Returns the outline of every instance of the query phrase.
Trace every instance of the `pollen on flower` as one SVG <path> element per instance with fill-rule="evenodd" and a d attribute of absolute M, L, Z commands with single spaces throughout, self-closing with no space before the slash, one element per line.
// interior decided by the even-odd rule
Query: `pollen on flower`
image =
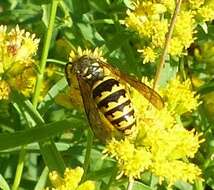
<path fill-rule="evenodd" d="M 213 3 L 210 5 L 205 5 L 201 7 L 197 10 L 197 14 L 198 14 L 197 16 L 204 22 L 208 21 L 212 21 L 214 18 L 214 7 Z"/>
<path fill-rule="evenodd" d="M 194 131 L 188 131 L 182 126 L 177 124 L 172 127 L 167 129 L 162 128 L 164 127 L 154 126 L 144 126 L 146 127 L 145 132 L 146 130 L 146 134 L 143 140 L 143 144 L 147 147 L 150 147 L 153 156 L 153 160 L 165 160 L 178 159 L 186 157 L 193 158 L 198 149 L 201 142 L 204 142 L 200 139 L 201 135 L 202 134 L 194 134 Z"/>
<path fill-rule="evenodd" d="M 139 0 L 134 2 L 134 8 L 127 10 L 127 16 L 125 19 L 125 25 L 129 28 L 134 31 L 139 35 L 140 43 L 140 51 L 144 50 L 148 47 L 152 48 L 153 51 L 156 55 L 152 58 L 157 60 L 164 47 L 165 41 L 165 37 L 168 31 L 169 24 L 175 7 L 175 1 L 169 0 L 151 1 L 147 1 Z M 195 35 L 196 31 L 196 27 L 199 23 L 212 20 L 214 18 L 213 11 L 214 8 L 213 3 L 203 1 L 195 0 L 191 0 L 183 2 L 181 9 L 177 17 L 171 40 L 170 39 L 169 54 L 173 56 L 179 56 L 183 55 L 196 38 Z M 147 59 L 144 60 L 147 61 Z"/>
<path fill-rule="evenodd" d="M 205 0 L 189 0 L 189 2 L 192 7 L 193 8 L 197 9 L 198 8 L 204 4 Z"/>
<path fill-rule="evenodd" d="M 178 37 L 181 42 L 183 46 L 185 49 L 189 47 L 190 45 L 194 40 L 193 34 L 195 33 L 195 24 L 194 14 L 190 11 L 181 11 L 177 18 L 176 25 L 175 23 L 175 28 L 173 32 L 173 37 Z"/>
<path fill-rule="evenodd" d="M 138 50 L 138 52 L 142 53 L 144 59 L 143 60 L 144 65 L 146 63 L 153 62 L 151 63 L 155 62 L 155 61 L 157 57 L 157 55 L 152 48 L 148 47 L 145 48 L 141 50 Z"/>
<path fill-rule="evenodd" d="M 83 56 L 86 55 L 84 56 L 88 56 L 92 58 L 97 59 L 104 61 L 106 61 L 104 57 L 101 55 L 103 54 L 101 50 L 99 48 L 95 48 L 93 51 L 88 49 L 86 49 L 84 50 L 79 47 L 75 50 L 73 50 L 70 52 L 69 59 L 69 60 L 71 63 Z"/>
<path fill-rule="evenodd" d="M 35 38 L 35 34 L 32 34 L 32 35 L 28 32 L 26 32 L 25 35 L 23 35 L 22 45 L 18 51 L 16 57 L 16 59 L 20 60 L 29 59 L 27 58 L 34 56 L 38 48 L 38 45 L 40 40 Z"/>
<path fill-rule="evenodd" d="M 166 161 L 165 159 L 164 161 L 156 162 L 153 163 L 153 167 L 152 171 L 153 171 L 155 175 L 160 176 L 159 181 L 160 184 L 165 178 L 168 182 L 169 187 L 170 186 L 174 184 L 177 180 L 182 180 L 186 182 L 193 183 L 194 183 L 195 180 L 202 180 L 201 175 L 201 171 L 199 167 L 191 163 L 186 163 L 182 161 L 178 160 Z"/>
<path fill-rule="evenodd" d="M 171 55 L 173 56 L 178 55 L 182 55 L 183 50 L 183 46 L 182 43 L 178 37 L 173 37 L 170 42 L 169 49 L 170 56 Z"/>
<path fill-rule="evenodd" d="M 136 148 L 133 143 L 132 143 L 127 139 L 119 141 L 112 139 L 107 145 L 103 153 L 115 158 L 118 162 L 118 166 L 121 173 L 129 178 L 129 180 L 140 178 L 140 174 L 144 171 L 148 169 L 151 163 L 151 154 L 145 148 L 141 147 Z"/>
<path fill-rule="evenodd" d="M 171 80 L 168 85 L 163 91 L 163 94 L 164 96 L 167 100 L 168 105 L 168 109 L 172 112 L 174 112 L 180 115 L 186 112 L 191 111 L 197 108 L 200 103 L 199 102 L 199 97 L 195 92 L 191 90 L 191 84 L 190 80 L 187 80 L 183 82 L 180 81 L 179 78 L 174 78 L 176 79 Z"/>
<path fill-rule="evenodd" d="M 0 26 L 0 41 L 1 43 L 5 40 L 7 28 L 7 26 L 1 25 Z"/>
<path fill-rule="evenodd" d="M 9 99 L 9 95 L 11 91 L 9 84 L 5 81 L 4 80 L 0 80 L 0 100 L 5 100 Z"/>
<path fill-rule="evenodd" d="M 16 28 L 11 30 L 8 34 L 8 39 L 6 45 L 7 45 L 8 53 L 9 53 L 18 61 L 22 60 L 23 61 L 33 56 L 36 52 L 38 48 L 38 45 L 40 40 L 35 38 L 35 34 L 30 34 L 29 32 L 25 32 L 25 30 L 20 30 L 18 25 L 17 24 Z"/>
<path fill-rule="evenodd" d="M 103 153 L 106 157 L 107 155 L 116 159 L 120 173 L 120 176 L 125 175 L 131 180 L 139 178 L 142 173 L 147 170 L 159 177 L 160 184 L 164 179 L 170 187 L 172 185 L 178 180 L 182 180 L 191 183 L 195 180 L 201 179 L 201 172 L 200 168 L 193 164 L 188 162 L 188 159 L 194 157 L 200 145 L 204 140 L 201 133 L 198 133 L 194 130 L 189 131 L 185 129 L 181 122 L 179 122 L 177 117 L 184 112 L 176 112 L 178 108 L 178 105 L 181 105 L 187 101 L 192 105 L 191 101 L 195 102 L 192 107 L 188 105 L 189 110 L 193 109 L 198 104 L 197 100 L 198 98 L 194 97 L 195 93 L 191 91 L 189 80 L 182 83 L 178 79 L 174 79 L 176 83 L 169 82 L 168 86 L 163 89 L 160 94 L 164 96 L 170 96 L 171 90 L 176 93 L 173 95 L 179 97 L 179 94 L 186 97 L 183 99 L 174 97 L 170 99 L 165 97 L 165 106 L 163 109 L 159 110 L 152 106 L 148 106 L 148 101 L 137 91 L 131 88 L 130 91 L 130 95 L 132 99 L 133 106 L 135 110 L 137 122 L 137 136 L 133 139 L 126 138 L 120 141 L 113 139 L 107 144 Z M 153 83 L 145 78 L 141 80 L 149 86 Z M 176 101 L 176 110 L 170 106 L 172 101 Z M 168 92 L 169 86 L 171 88 Z M 187 160 L 185 162 L 180 160 Z M 177 171 L 176 168 L 180 168 Z"/>
<path fill-rule="evenodd" d="M 56 187 L 58 187 L 64 185 L 64 183 L 63 178 L 55 171 L 53 171 L 49 173 L 49 177 L 50 179 L 52 184 Z"/>
<path fill-rule="evenodd" d="M 92 181 L 88 180 L 81 184 L 79 184 L 84 171 L 83 170 L 81 167 L 78 167 L 74 169 L 66 168 L 65 173 L 64 171 L 64 175 L 62 178 L 56 171 L 52 171 L 49 175 L 50 180 L 54 188 L 52 188 L 50 189 L 52 190 L 94 190 L 95 188 L 95 183 Z M 49 188 L 45 188 L 48 190 Z"/>
<path fill-rule="evenodd" d="M 20 29 L 18 25 L 14 28 L 8 31 L 6 26 L 0 25 L 0 39 L 1 43 L 0 54 L 0 73 L 5 76 L 6 80 L 11 88 L 14 88 L 20 91 L 25 95 L 29 96 L 34 87 L 36 71 L 35 66 L 35 62 L 32 57 L 35 55 L 38 48 L 39 39 L 36 38 L 35 34 L 31 34 L 23 29 Z"/>
<path fill-rule="evenodd" d="M 172 12 L 175 8 L 175 1 L 171 0 L 161 0 L 161 3 L 163 3 L 163 6 L 164 4 L 169 11 L 170 12 Z"/>
<path fill-rule="evenodd" d="M 19 74 L 16 75 L 16 78 L 13 78 L 9 79 L 9 82 L 12 88 L 19 90 L 21 92 L 26 96 L 30 96 L 31 93 L 33 89 L 36 82 L 36 74 L 33 68 L 32 67 L 28 67 L 30 68 L 23 70 L 23 72 Z"/>

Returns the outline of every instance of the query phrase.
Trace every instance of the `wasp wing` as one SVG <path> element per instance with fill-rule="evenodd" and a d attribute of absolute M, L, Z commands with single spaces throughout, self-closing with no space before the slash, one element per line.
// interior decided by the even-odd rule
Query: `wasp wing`
<path fill-rule="evenodd" d="M 128 83 L 142 94 L 147 100 L 153 104 L 156 108 L 161 109 L 164 107 L 164 103 L 162 98 L 158 93 L 148 86 L 140 81 L 131 76 L 124 74 L 121 72 L 116 68 L 109 64 L 102 62 L 102 65 L 108 69 L 114 74 L 120 78 Z"/>
<path fill-rule="evenodd" d="M 79 84 L 81 94 L 84 106 L 85 111 L 91 128 L 97 138 L 98 137 L 102 142 L 106 142 L 106 140 L 111 138 L 113 136 L 118 136 L 117 132 L 118 133 L 102 114 L 98 109 L 96 104 L 92 96 L 91 89 L 91 88 L 84 80 L 77 76 Z"/>
<path fill-rule="evenodd" d="M 79 90 L 80 94 L 82 98 L 82 102 L 84 106 L 84 109 L 88 119 L 90 127 L 94 133 L 101 141 L 105 142 L 105 141 L 113 136 L 117 137 L 119 135 L 117 130 L 113 128 L 113 126 L 109 123 L 105 117 L 99 110 L 92 96 L 91 87 L 88 83 L 79 76 L 78 75 L 75 71 L 74 65 L 70 63 L 69 62 L 66 66 L 65 70 L 66 76 L 69 86 L 74 88 Z M 75 97 L 73 98 L 77 99 L 80 97 Z"/>

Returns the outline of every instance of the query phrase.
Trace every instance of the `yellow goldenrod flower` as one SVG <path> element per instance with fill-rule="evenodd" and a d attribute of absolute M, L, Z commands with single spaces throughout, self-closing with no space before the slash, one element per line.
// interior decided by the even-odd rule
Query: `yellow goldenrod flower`
<path fill-rule="evenodd" d="M 0 100 L 5 100 L 9 99 L 9 95 L 11 90 L 9 85 L 6 81 L 2 80 L 0 80 Z"/>
<path fill-rule="evenodd" d="M 34 88 L 36 77 L 36 68 L 34 64 L 35 61 L 31 57 L 35 55 L 38 48 L 39 39 L 36 39 L 34 34 L 31 35 L 29 32 L 25 32 L 25 30 L 20 30 L 18 25 L 14 28 L 7 32 L 7 27 L 2 25 L 0 27 L 0 73 L 5 80 L 6 80 L 10 87 L 21 91 L 24 95 L 29 96 Z"/>
<path fill-rule="evenodd" d="M 57 73 L 58 67 L 55 65 L 48 65 L 46 68 L 45 73 L 48 78 L 52 77 L 55 73 L 56 71 Z"/>
<path fill-rule="evenodd" d="M 147 49 L 149 46 L 153 51 L 156 56 L 151 57 L 145 57 L 147 58 L 144 62 L 148 62 L 147 59 L 149 58 L 152 60 L 157 59 L 160 55 L 164 46 L 165 42 L 165 37 L 168 31 L 169 24 L 175 7 L 175 0 L 146 1 L 140 0 L 134 3 L 134 9 L 129 9 L 127 12 L 127 16 L 125 19 L 125 25 L 132 30 L 136 31 L 139 35 L 139 38 L 142 39 L 141 47 L 139 47 L 140 51 Z M 196 28 L 199 23 L 212 20 L 214 17 L 213 13 L 214 7 L 214 3 L 208 2 L 197 0 L 189 0 L 182 3 L 181 9 L 177 17 L 173 33 L 172 38 L 169 45 L 169 54 L 173 56 L 181 56 L 194 41 L 195 39 Z"/>
<path fill-rule="evenodd" d="M 198 15 L 197 15 L 200 19 L 202 22 L 210 21 L 214 20 L 214 5 L 205 5 L 201 7 L 200 7 L 197 12 Z"/>
<path fill-rule="evenodd" d="M 165 12 L 166 12 L 166 7 L 164 5 L 157 3 L 153 3 L 149 1 L 144 1 L 142 2 L 137 2 L 135 5 L 135 6 L 134 10 L 136 15 L 139 16 L 144 16 L 148 17 L 149 16 L 153 18 L 159 18 L 159 14 L 161 14 Z"/>
<path fill-rule="evenodd" d="M 35 70 L 31 67 L 24 69 L 23 72 L 17 75 L 16 74 L 16 78 L 12 78 L 12 76 L 8 81 L 13 88 L 21 92 L 26 96 L 30 96 L 34 87 L 34 86 L 36 82 L 36 75 Z"/>
<path fill-rule="evenodd" d="M 173 32 L 173 38 L 174 36 L 178 38 L 179 38 L 183 45 L 185 49 L 189 47 L 190 45 L 194 40 L 193 35 L 195 32 L 195 23 L 196 25 L 194 18 L 194 14 L 190 11 L 181 11 L 177 18 L 174 31 Z"/>
<path fill-rule="evenodd" d="M 196 9 L 203 5 L 205 1 L 206 0 L 189 0 L 190 5 L 192 9 Z"/>
<path fill-rule="evenodd" d="M 194 180 L 202 180 L 201 175 L 201 170 L 195 165 L 191 163 L 186 163 L 179 160 L 165 161 L 155 162 L 154 162 L 152 170 L 155 175 L 159 176 L 159 183 L 162 183 L 163 180 L 167 180 L 169 186 L 173 185 L 177 180 L 182 180 L 186 182 L 193 183 L 194 183 Z"/>
<path fill-rule="evenodd" d="M 170 55 L 174 56 L 178 55 L 182 55 L 183 49 L 184 48 L 182 44 L 182 43 L 178 37 L 173 37 L 170 41 L 169 50 L 168 50 L 170 54 Z"/>
<path fill-rule="evenodd" d="M 143 63 L 146 64 L 144 63 L 155 62 L 157 54 L 156 56 L 156 54 L 152 48 L 148 47 L 145 48 L 141 50 L 139 50 L 137 51 L 141 53 L 142 52 L 143 56 L 144 60 L 143 58 Z"/>
<path fill-rule="evenodd" d="M 193 158 L 199 147 L 199 143 L 204 142 L 201 140 L 199 140 L 201 134 L 197 135 L 194 134 L 194 130 L 192 131 L 188 131 L 182 126 L 177 124 L 172 127 L 168 129 L 157 126 L 145 125 L 145 128 L 146 134 L 143 140 L 143 144 L 151 150 L 153 156 L 153 160 L 167 160 L 178 159 L 186 157 Z"/>
<path fill-rule="evenodd" d="M 76 190 L 94 190 L 95 188 L 95 183 L 92 181 L 89 180 L 85 182 L 79 186 L 78 186 Z"/>
<path fill-rule="evenodd" d="M 84 171 L 83 170 L 81 167 L 76 167 L 78 168 L 72 169 L 66 168 L 63 178 L 55 171 L 52 171 L 49 175 L 50 180 L 54 188 L 51 188 L 53 190 L 94 190 L 95 188 L 95 184 L 94 182 L 89 180 L 81 184 L 79 184 Z M 50 188 L 46 188 L 47 190 L 50 189 Z"/>
<path fill-rule="evenodd" d="M 30 35 L 30 33 L 29 32 L 25 32 L 25 30 L 20 30 L 17 24 L 16 28 L 11 30 L 8 34 L 6 45 L 7 52 L 6 59 L 9 59 L 10 61 L 6 63 L 2 63 L 5 64 L 6 69 L 10 68 L 10 73 L 18 74 L 16 73 L 18 73 L 27 67 L 32 66 L 34 60 L 32 60 L 32 56 L 35 55 L 36 52 L 38 48 L 39 39 L 35 39 L 35 34 Z"/>
<path fill-rule="evenodd" d="M 22 45 L 18 51 L 16 57 L 16 59 L 21 60 L 23 60 L 33 56 L 34 54 L 35 56 L 36 50 L 37 52 L 39 40 L 35 38 L 35 34 L 32 34 L 32 35 L 28 32 L 27 31 L 23 37 Z"/>
<path fill-rule="evenodd" d="M 131 12 L 129 11 L 127 12 L 128 16 L 125 21 L 127 27 L 128 27 L 138 32 L 140 37 L 143 38 L 145 38 L 151 41 L 152 46 L 157 47 L 162 47 L 164 43 L 166 33 L 168 28 L 168 24 L 166 19 L 158 20 L 160 19 L 150 19 L 145 16 L 140 15 L 139 17 L 135 12 Z"/>
<path fill-rule="evenodd" d="M 162 0 L 159 2 L 163 3 L 163 5 L 170 11 L 168 12 L 173 12 L 175 8 L 175 1 L 173 0 Z"/>
<path fill-rule="evenodd" d="M 165 19 L 163 19 L 159 21 L 151 21 L 150 24 L 152 29 L 151 42 L 152 46 L 156 47 L 157 48 L 162 48 L 164 46 L 165 40 L 165 36 L 168 30 L 168 21 Z"/>
<path fill-rule="evenodd" d="M 174 78 L 176 79 L 171 80 L 167 86 L 163 91 L 163 94 L 164 96 L 167 100 L 167 104 L 169 111 L 180 115 L 186 112 L 196 109 L 199 104 L 198 100 L 199 98 L 199 96 L 195 92 L 191 90 L 191 84 L 190 80 L 187 80 L 182 83 L 180 82 L 179 78 Z"/>
<path fill-rule="evenodd" d="M 7 26 L 1 25 L 0 26 L 0 39 L 1 45 L 0 46 L 2 46 L 2 41 L 3 43 L 6 37 Z"/>
<path fill-rule="evenodd" d="M 135 138 L 130 139 L 126 138 L 123 140 L 118 141 L 113 139 L 106 145 L 104 153 L 116 159 L 120 173 L 120 176 L 124 175 L 128 177 L 130 181 L 137 178 L 146 170 L 151 172 L 155 175 L 159 177 L 159 182 L 166 180 L 169 186 L 173 185 L 177 180 L 181 180 L 192 183 L 196 180 L 201 179 L 201 170 L 195 165 L 188 162 L 188 158 L 193 158 L 198 149 L 200 144 L 205 140 L 201 138 L 202 134 L 198 134 L 195 130 L 189 131 L 185 129 L 181 122 L 178 121 L 176 117 L 181 114 L 194 108 L 198 105 L 197 101 L 198 97 L 194 98 L 194 93 L 190 89 L 190 81 L 182 83 L 177 79 L 173 79 L 169 84 L 162 92 L 163 95 L 171 98 L 166 98 L 165 105 L 166 105 L 162 110 L 158 110 L 152 106 L 148 107 L 148 102 L 138 91 L 131 89 L 131 96 L 137 119 L 137 128 L 138 133 Z M 170 97 L 171 90 L 174 92 L 178 99 Z M 174 100 L 176 106 L 170 107 L 170 106 Z M 151 86 L 148 81 L 144 80 L 146 84 Z M 179 94 L 185 98 L 179 98 Z M 180 104 L 182 109 L 179 108 Z M 185 162 L 181 160 L 187 160 Z"/>
<path fill-rule="evenodd" d="M 115 157 L 118 161 L 118 166 L 121 173 L 122 174 L 126 175 L 131 180 L 135 178 L 140 178 L 140 174 L 147 169 L 148 169 L 151 163 L 151 153 L 149 152 L 144 148 L 143 147 L 135 148 L 134 144 L 132 143 L 127 139 L 119 141 L 112 139 L 106 146 L 106 147 L 103 153 L 106 154 L 110 155 L 111 157 Z"/>
<path fill-rule="evenodd" d="M 95 59 L 99 59 L 103 61 L 107 61 L 106 60 L 102 55 L 103 54 L 101 50 L 102 49 L 96 48 L 95 47 L 94 51 L 88 49 L 82 50 L 79 46 L 76 50 L 72 50 L 70 53 L 69 57 L 69 61 L 72 62 L 76 61 L 78 59 L 83 56 L 88 56 Z"/>

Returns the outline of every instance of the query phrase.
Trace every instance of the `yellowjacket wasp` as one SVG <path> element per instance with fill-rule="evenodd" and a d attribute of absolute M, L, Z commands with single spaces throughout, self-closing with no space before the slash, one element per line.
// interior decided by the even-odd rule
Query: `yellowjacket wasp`
<path fill-rule="evenodd" d="M 136 119 L 134 109 L 126 86 L 127 83 L 133 87 L 146 97 L 156 108 L 161 109 L 164 105 L 163 101 L 159 94 L 149 87 L 143 83 L 130 76 L 126 75 L 122 73 L 117 69 L 98 58 L 92 57 L 88 55 L 83 55 L 76 60 L 71 63 L 69 62 L 66 66 L 65 71 L 68 83 L 72 86 L 72 76 L 75 75 L 77 79 L 87 117 L 88 117 L 89 123 L 93 131 L 98 138 L 105 142 L 108 139 L 114 137 L 122 137 L 130 134 L 135 130 L 136 126 Z"/>

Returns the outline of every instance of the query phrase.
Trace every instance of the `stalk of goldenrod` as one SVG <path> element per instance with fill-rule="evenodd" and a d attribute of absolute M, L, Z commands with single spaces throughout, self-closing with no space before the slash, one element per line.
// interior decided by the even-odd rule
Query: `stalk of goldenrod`
<path fill-rule="evenodd" d="M 85 158 L 83 167 L 84 171 L 81 181 L 81 182 L 85 182 L 86 181 L 86 177 L 88 170 L 90 162 L 90 158 L 91 152 L 93 141 L 93 133 L 91 129 L 89 127 L 87 137 L 87 144 Z"/>
<path fill-rule="evenodd" d="M 111 176 L 107 185 L 105 189 L 106 190 L 110 190 L 111 185 L 116 178 L 118 170 L 118 168 L 116 164 L 115 165 L 112 172 Z"/>
<path fill-rule="evenodd" d="M 34 93 L 33 102 L 34 107 L 37 107 L 39 95 L 40 95 L 40 91 L 42 83 L 44 73 L 45 69 L 48 52 L 52 35 L 53 28 L 55 19 L 58 2 L 58 0 L 52 0 L 51 7 L 51 11 L 49 24 L 45 39 L 45 41 L 41 59 L 39 72 L 37 76 L 37 80 Z M 22 147 L 19 156 L 19 160 L 16 172 L 15 177 L 14 183 L 12 188 L 13 190 L 17 190 L 19 187 L 23 170 L 24 164 L 25 155 L 26 153 L 24 147 Z"/>
<path fill-rule="evenodd" d="M 134 181 L 133 179 L 132 181 L 130 181 L 128 185 L 127 190 L 132 190 L 133 189 Z"/>
<path fill-rule="evenodd" d="M 153 88 L 154 89 L 156 88 L 158 83 L 160 79 L 160 75 L 164 66 L 166 57 L 168 52 L 168 48 L 170 44 L 170 41 L 172 37 L 172 35 L 176 21 L 177 16 L 180 10 L 180 5 L 181 7 L 182 0 L 177 0 L 175 9 L 171 20 L 168 32 L 166 36 L 165 44 L 164 47 L 163 52 L 160 59 L 160 63 L 157 69 L 157 70 L 154 81 Z"/>
<path fill-rule="evenodd" d="M 26 152 L 25 153 L 24 145 L 23 147 L 22 145 L 21 150 L 19 154 L 19 158 L 18 165 L 17 164 L 16 172 L 13 185 L 12 188 L 12 190 L 18 190 L 19 188 L 20 183 L 22 175 L 24 165 L 24 161 Z"/>
<path fill-rule="evenodd" d="M 51 10 L 49 24 L 47 30 L 47 32 L 45 36 L 44 45 L 42 53 L 42 55 L 39 70 L 38 74 L 37 75 L 37 80 L 34 92 L 33 101 L 34 108 L 35 107 L 37 107 L 39 97 L 40 93 L 40 91 L 43 79 L 45 70 L 47 57 L 48 57 L 48 53 L 51 41 L 53 31 L 54 23 L 55 20 L 58 3 L 60 1 L 56 0 L 52 0 L 51 6 Z"/>

